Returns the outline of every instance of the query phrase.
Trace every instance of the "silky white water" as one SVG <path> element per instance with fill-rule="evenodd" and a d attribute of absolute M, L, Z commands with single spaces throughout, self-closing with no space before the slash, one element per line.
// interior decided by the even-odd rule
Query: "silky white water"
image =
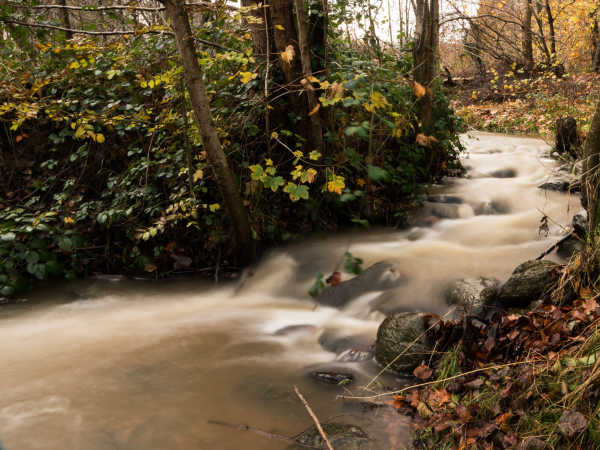
<path fill-rule="evenodd" d="M 440 220 L 431 226 L 406 230 L 376 229 L 310 239 L 270 252 L 243 283 L 233 282 L 218 285 L 192 280 L 159 282 L 90 280 L 40 287 L 22 304 L 0 308 L 0 442 L 9 450 L 50 449 L 145 449 L 284 449 L 288 444 L 249 433 L 207 423 L 208 419 L 247 425 L 288 436 L 295 435 L 313 423 L 292 390 L 297 385 L 322 421 L 354 422 L 381 439 L 381 449 L 402 445 L 409 437 L 406 419 L 375 412 L 365 413 L 359 406 L 335 398 L 344 388 L 315 381 L 306 374 L 316 368 L 354 373 L 356 380 L 347 388 L 356 393 L 379 370 L 373 362 L 341 363 L 318 342 L 325 336 L 359 336 L 359 342 L 372 342 L 384 313 L 406 310 L 429 311 L 442 314 L 448 309 L 440 295 L 445 282 L 467 276 L 484 276 L 505 279 L 516 265 L 541 253 L 562 235 L 572 216 L 581 209 L 578 197 L 536 189 L 549 177 L 557 163 L 545 156 L 549 147 L 540 140 L 480 133 L 463 138 L 468 150 L 463 162 L 470 168 L 467 178 L 451 179 L 432 193 L 456 196 L 464 202 L 457 207 L 457 218 Z M 378 292 L 363 295 L 341 310 L 317 305 L 307 294 L 317 272 L 331 273 L 346 250 L 363 259 L 365 267 L 382 260 L 392 262 L 408 281 L 383 298 Z M 481 215 L 483 203 L 499 204 L 503 213 Z M 514 169 L 517 177 L 497 178 L 489 175 L 498 169 Z M 542 216 L 549 216 L 549 236 L 537 232 Z M 283 333 L 275 332 L 291 325 L 308 325 Z M 383 385 L 394 386 L 394 376 L 382 377 Z"/>

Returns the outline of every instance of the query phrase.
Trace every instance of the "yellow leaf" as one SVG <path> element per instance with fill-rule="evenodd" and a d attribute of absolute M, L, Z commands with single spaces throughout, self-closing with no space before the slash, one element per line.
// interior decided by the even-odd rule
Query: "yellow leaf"
<path fill-rule="evenodd" d="M 85 129 L 83 126 L 79 126 L 75 132 L 74 135 L 75 138 L 79 139 L 83 137 L 85 133 Z"/>
<path fill-rule="evenodd" d="M 256 78 L 257 78 L 258 74 L 257 73 L 247 72 L 240 72 L 240 79 L 243 84 L 246 84 L 252 80 Z"/>
<path fill-rule="evenodd" d="M 203 170 L 201 169 L 199 169 L 195 171 L 193 175 L 193 182 L 195 182 L 198 180 L 203 178 Z"/>
<path fill-rule="evenodd" d="M 319 111 L 320 107 L 320 104 L 318 104 L 309 112 L 309 116 L 311 116 L 315 114 Z"/>
<path fill-rule="evenodd" d="M 278 24 L 274 26 L 276 27 L 275 28 L 278 30 L 282 30 L 282 31 L 286 29 L 282 26 L 283 25 Z"/>
<path fill-rule="evenodd" d="M 415 81 L 413 81 L 413 91 L 416 97 L 419 99 L 426 95 L 426 89 L 419 83 Z"/>
<path fill-rule="evenodd" d="M 388 105 L 387 99 L 379 92 L 375 91 L 370 94 L 370 98 L 373 105 L 376 108 L 382 109 Z"/>
<path fill-rule="evenodd" d="M 155 84 L 154 80 L 150 80 L 148 83 L 148 87 L 152 88 L 151 89 L 155 87 Z"/>
<path fill-rule="evenodd" d="M 311 82 L 312 83 L 320 83 L 320 79 L 319 81 L 315 76 L 311 75 L 307 77 L 307 80 Z"/>
<path fill-rule="evenodd" d="M 333 174 L 330 179 L 327 186 L 329 192 L 333 192 L 339 194 L 337 195 L 342 195 L 342 190 L 345 186 L 344 177 Z"/>
<path fill-rule="evenodd" d="M 98 143 L 103 143 L 105 142 L 105 138 L 103 134 L 99 133 L 95 135 L 95 139 L 94 140 Z"/>
<path fill-rule="evenodd" d="M 69 217 L 65 217 L 64 219 L 64 223 L 67 224 L 71 224 L 75 222 L 75 220 L 73 218 Z"/>
<path fill-rule="evenodd" d="M 76 69 L 80 68 L 80 65 L 78 61 L 76 61 L 72 62 L 69 66 L 69 69 Z"/>
<path fill-rule="evenodd" d="M 151 273 L 157 270 L 157 268 L 154 264 L 148 263 L 145 266 L 145 271 Z"/>
<path fill-rule="evenodd" d="M 288 45 L 285 50 L 286 51 L 281 52 L 281 56 L 282 60 L 288 64 L 290 64 L 293 59 L 294 59 L 295 53 L 294 47 L 292 45 Z"/>
<path fill-rule="evenodd" d="M 427 136 L 421 133 L 419 133 L 416 137 L 416 143 L 420 145 L 426 147 L 430 147 L 433 143 L 437 143 L 439 141 L 433 136 Z"/>
<path fill-rule="evenodd" d="M 220 204 L 216 203 L 209 205 L 209 210 L 212 212 L 214 212 L 220 209 L 221 208 Z"/>

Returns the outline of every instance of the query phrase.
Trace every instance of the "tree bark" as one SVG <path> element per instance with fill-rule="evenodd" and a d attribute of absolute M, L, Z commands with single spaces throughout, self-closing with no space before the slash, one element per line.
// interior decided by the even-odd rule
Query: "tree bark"
<path fill-rule="evenodd" d="M 589 132 L 585 141 L 583 152 L 584 154 L 582 184 L 582 202 L 588 212 L 588 222 L 590 235 L 594 238 L 596 238 L 595 230 L 600 223 L 600 129 L 600 102 L 599 102 L 592 121 Z"/>
<path fill-rule="evenodd" d="M 61 14 L 62 18 L 63 26 L 68 29 L 72 29 L 69 13 L 68 9 L 66 8 L 61 8 Z M 70 31 L 66 31 L 68 32 L 65 32 L 66 39 L 69 40 L 73 38 L 73 33 Z M 66 0 L 59 0 L 59 4 L 62 6 L 67 6 Z"/>
<path fill-rule="evenodd" d="M 548 21 L 550 38 L 551 52 L 552 63 L 554 64 L 556 61 L 556 38 L 554 24 L 554 19 L 549 2 L 549 0 L 545 0 L 545 7 Z"/>
<path fill-rule="evenodd" d="M 183 66 L 183 72 L 195 116 L 195 120 L 210 164 L 214 172 L 217 184 L 221 194 L 233 229 L 234 241 L 234 253 L 240 264 L 247 264 L 251 262 L 255 254 L 250 225 L 247 212 L 242 201 L 238 186 L 235 181 L 226 156 L 223 150 L 213 122 L 203 78 L 202 70 L 198 62 L 188 15 L 183 5 L 183 0 L 161 0 L 165 6 L 167 16 L 174 32 L 177 46 Z"/>
<path fill-rule="evenodd" d="M 272 53 L 272 49 L 270 43 L 274 41 L 270 38 L 273 32 L 272 27 L 270 10 L 268 2 L 266 0 L 258 3 L 252 0 L 241 0 L 242 7 L 250 8 L 246 15 L 253 19 L 247 21 L 251 33 L 254 53 L 254 55 L 263 57 L 268 53 Z"/>
<path fill-rule="evenodd" d="M 523 22 L 522 37 L 523 54 L 525 66 L 529 72 L 533 71 L 534 66 L 533 51 L 533 36 L 531 23 L 533 14 L 532 0 L 524 0 L 525 6 L 525 17 Z"/>
<path fill-rule="evenodd" d="M 433 123 L 433 83 L 437 74 L 437 65 L 436 60 L 439 44 L 439 5 L 438 0 L 416 0 L 416 9 L 415 40 L 413 50 L 414 72 L 414 80 L 426 88 L 426 94 L 419 101 L 420 108 L 419 117 L 424 131 L 430 132 Z"/>
<path fill-rule="evenodd" d="M 319 119 L 320 115 L 316 111 L 318 110 L 319 104 L 312 85 L 308 80 L 312 75 L 310 45 L 307 35 L 307 29 L 308 27 L 304 5 L 304 0 L 295 0 L 296 11 L 296 15 L 298 23 L 298 36 L 302 66 L 303 84 L 307 98 L 309 111 L 308 126 L 308 135 L 311 146 L 311 150 L 318 150 L 322 152 L 323 148 L 323 136 L 322 127 Z"/>

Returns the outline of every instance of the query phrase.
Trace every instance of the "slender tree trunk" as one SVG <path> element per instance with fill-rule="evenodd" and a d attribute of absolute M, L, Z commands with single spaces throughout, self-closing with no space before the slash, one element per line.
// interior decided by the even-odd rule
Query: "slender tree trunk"
<path fill-rule="evenodd" d="M 183 5 L 183 0 L 161 0 L 165 6 L 166 14 L 171 23 L 180 57 L 183 64 L 183 71 L 192 106 L 195 114 L 195 121 L 200 133 L 203 145 L 216 178 L 233 230 L 234 238 L 235 254 L 240 264 L 248 264 L 254 257 L 254 244 L 247 212 L 242 201 L 238 186 L 233 176 L 215 128 L 203 79 L 203 74 L 198 62 L 188 15 Z"/>
<path fill-rule="evenodd" d="M 264 57 L 269 52 L 273 53 L 269 43 L 273 41 L 273 39 L 269 39 L 268 33 L 272 36 L 272 26 L 270 18 L 270 9 L 266 0 L 263 2 L 258 3 L 252 0 L 241 0 L 242 7 L 250 8 L 246 15 L 252 19 L 247 21 L 251 33 L 254 52 L 255 56 Z M 265 15 L 267 19 L 267 23 L 265 23 Z"/>
<path fill-rule="evenodd" d="M 547 17 L 549 28 L 552 62 L 555 63 L 557 54 L 556 53 L 556 40 L 554 23 L 554 19 L 549 2 L 549 0 L 545 0 L 545 6 Z"/>
<path fill-rule="evenodd" d="M 69 12 L 70 11 L 66 8 L 61 8 L 61 14 L 62 18 L 63 26 L 68 29 L 72 29 Z M 69 31 L 65 32 L 66 40 L 67 38 L 69 40 L 73 38 L 73 33 Z M 67 6 L 67 4 L 66 0 L 59 0 L 59 5 L 63 6 Z"/>
<path fill-rule="evenodd" d="M 415 81 L 426 87 L 426 94 L 419 100 L 420 108 L 420 119 L 423 129 L 427 132 L 431 131 L 433 119 L 433 83 L 437 74 L 437 63 L 436 59 L 438 51 L 439 41 L 439 5 L 438 0 L 416 0 L 416 17 L 415 40 L 413 49 L 414 71 L 414 75 Z"/>
<path fill-rule="evenodd" d="M 323 144 L 321 123 L 319 118 L 320 116 L 317 112 L 319 104 L 313 88 L 311 84 L 308 80 L 312 75 L 310 46 L 307 35 L 308 25 L 306 19 L 306 14 L 304 4 L 304 0 L 295 0 L 297 23 L 298 21 L 298 36 L 303 76 L 303 83 L 307 97 L 310 114 L 308 121 L 308 135 L 311 146 L 311 151 L 316 149 L 322 151 Z"/>
<path fill-rule="evenodd" d="M 600 71 L 600 28 L 597 19 L 594 19 L 594 23 L 592 31 L 592 51 L 591 55 L 592 69 L 595 73 Z"/>
<path fill-rule="evenodd" d="M 524 63 L 526 68 L 529 72 L 533 71 L 534 67 L 533 50 L 533 36 L 531 23 L 533 14 L 532 0 L 524 0 L 525 16 L 523 23 L 522 36 L 522 40 Z"/>
<path fill-rule="evenodd" d="M 589 132 L 586 138 L 583 151 L 584 155 L 582 183 L 582 192 L 583 196 L 582 201 L 588 212 L 588 219 L 590 235 L 595 239 L 597 234 L 595 230 L 600 224 L 600 102 L 599 102 L 592 121 Z"/>

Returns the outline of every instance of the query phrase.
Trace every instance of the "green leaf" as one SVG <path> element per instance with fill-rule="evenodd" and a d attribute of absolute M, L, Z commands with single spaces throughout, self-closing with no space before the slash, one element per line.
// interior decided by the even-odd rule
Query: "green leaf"
<path fill-rule="evenodd" d="M 71 239 L 67 237 L 64 237 L 59 240 L 59 247 L 64 251 L 69 252 L 71 251 L 73 247 Z"/>
<path fill-rule="evenodd" d="M 265 187 L 269 188 L 274 192 L 276 192 L 281 185 L 282 187 L 285 183 L 282 177 L 280 176 L 275 177 L 267 176 L 264 180 L 263 182 Z"/>
<path fill-rule="evenodd" d="M 390 178 L 390 174 L 385 170 L 377 166 L 369 165 L 368 164 L 367 169 L 368 177 L 374 181 L 388 181 Z"/>
<path fill-rule="evenodd" d="M 313 285 L 309 290 L 309 294 L 313 298 L 317 296 L 324 290 L 326 286 L 323 280 L 324 275 L 320 272 L 319 271 L 316 275 L 316 279 Z"/>

